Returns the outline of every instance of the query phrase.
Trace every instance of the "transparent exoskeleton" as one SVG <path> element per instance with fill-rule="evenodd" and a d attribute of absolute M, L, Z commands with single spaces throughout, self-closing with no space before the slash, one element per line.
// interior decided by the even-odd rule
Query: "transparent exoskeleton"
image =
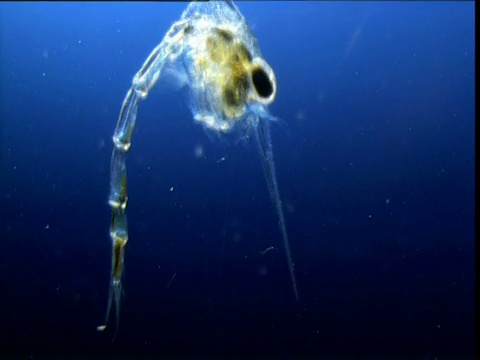
<path fill-rule="evenodd" d="M 166 65 L 171 65 L 185 74 L 185 81 L 191 92 L 191 107 L 194 120 L 209 130 L 221 134 L 227 134 L 239 128 L 248 129 L 254 132 L 270 195 L 276 212 L 285 250 L 295 297 L 298 298 L 296 283 L 283 210 L 276 178 L 270 135 L 270 123 L 274 118 L 269 112 L 267 107 L 276 97 L 277 87 L 274 73 L 261 54 L 256 39 L 237 7 L 231 1 L 191 2 L 179 20 L 172 25 L 161 42 L 150 54 L 140 70 L 133 78 L 132 85 L 124 100 L 113 139 L 114 147 L 111 160 L 109 205 L 112 209 L 110 236 L 113 244 L 111 282 L 105 323 L 97 328 L 100 332 L 106 329 L 112 307 L 116 307 L 116 333 L 118 329 L 125 247 L 128 240 L 126 210 L 128 197 L 127 192 L 126 155 L 130 147 L 132 135 L 136 119 L 138 103 L 147 97 L 149 92 L 159 79 Z"/>

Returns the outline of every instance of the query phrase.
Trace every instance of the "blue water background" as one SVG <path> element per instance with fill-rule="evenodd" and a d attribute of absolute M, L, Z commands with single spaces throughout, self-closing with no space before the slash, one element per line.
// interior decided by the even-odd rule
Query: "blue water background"
<path fill-rule="evenodd" d="M 131 150 L 128 155 L 129 235 L 126 258 L 125 289 L 118 337 L 112 346 L 112 333 L 100 334 L 94 329 L 103 322 L 106 307 L 112 248 L 108 234 L 110 211 L 107 202 L 112 135 L 123 99 L 136 71 L 184 9 L 187 3 L 0 3 L 0 219 L 0 353 L 12 355 L 235 355 L 298 358 L 302 355 L 345 355 L 432 359 L 474 357 L 474 2 L 242 2 L 238 5 L 255 32 L 263 54 L 276 73 L 279 94 L 269 110 L 282 121 L 272 126 L 274 153 L 301 300 L 294 299 L 280 235 L 254 142 L 247 141 L 231 146 L 193 123 L 186 95 L 160 83 L 140 106 Z"/>

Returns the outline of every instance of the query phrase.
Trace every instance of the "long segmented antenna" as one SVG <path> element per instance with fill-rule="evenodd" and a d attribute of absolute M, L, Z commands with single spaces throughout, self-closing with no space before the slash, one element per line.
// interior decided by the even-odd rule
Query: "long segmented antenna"
<path fill-rule="evenodd" d="M 111 277 L 109 295 L 105 323 L 96 329 L 103 332 L 107 327 L 112 307 L 115 306 L 116 318 L 116 324 L 115 337 L 118 330 L 121 297 L 122 291 L 122 277 L 124 266 L 124 252 L 128 239 L 128 235 L 126 211 L 128 198 L 127 193 L 127 178 L 126 155 L 131 146 L 131 141 L 137 114 L 138 102 L 146 98 L 150 90 L 158 80 L 162 69 L 167 60 L 173 61 L 178 54 L 182 47 L 182 43 L 188 28 L 188 21 L 180 20 L 172 25 L 161 43 L 151 52 L 138 73 L 134 76 L 131 87 L 128 91 L 123 102 L 113 139 L 114 146 L 111 158 L 110 173 L 110 183 L 109 204 L 112 210 L 112 215 L 110 229 L 110 236 L 113 244 Z"/>

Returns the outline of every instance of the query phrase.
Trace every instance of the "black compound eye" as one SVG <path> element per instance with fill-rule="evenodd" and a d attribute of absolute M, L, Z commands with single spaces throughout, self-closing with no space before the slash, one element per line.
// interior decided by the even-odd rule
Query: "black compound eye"
<path fill-rule="evenodd" d="M 273 85 L 268 76 L 266 72 L 260 67 L 255 67 L 252 71 L 252 81 L 256 91 L 259 96 L 263 98 L 268 98 L 272 95 L 274 90 Z"/>

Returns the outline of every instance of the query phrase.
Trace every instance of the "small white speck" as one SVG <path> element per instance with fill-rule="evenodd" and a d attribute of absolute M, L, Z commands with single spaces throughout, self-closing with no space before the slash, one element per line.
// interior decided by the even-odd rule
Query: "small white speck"
<path fill-rule="evenodd" d="M 370 214 L 369 213 L 368 218 L 372 218 L 372 215 Z"/>
<path fill-rule="evenodd" d="M 388 197 L 385 201 L 386 204 L 389 204 L 390 203 L 390 199 Z"/>
<path fill-rule="evenodd" d="M 202 145 L 199 144 L 195 146 L 194 150 L 194 154 L 196 158 L 200 158 L 203 157 L 204 153 L 204 149 L 203 149 Z"/>
<path fill-rule="evenodd" d="M 261 256 L 262 255 L 263 255 L 269 251 L 274 249 L 274 247 L 272 246 L 270 246 L 265 249 L 266 250 L 260 251 Z"/>
<path fill-rule="evenodd" d="M 45 71 L 44 73 L 43 71 L 42 76 L 44 76 L 45 78 L 46 74 Z"/>
<path fill-rule="evenodd" d="M 44 229 L 47 230 L 49 229 L 49 224 L 47 224 Z"/>
<path fill-rule="evenodd" d="M 82 42 L 82 40 L 78 40 L 78 44 L 81 44 Z"/>
<path fill-rule="evenodd" d="M 174 191 L 174 187 L 173 186 L 170 188 L 170 192 L 173 192 Z"/>

